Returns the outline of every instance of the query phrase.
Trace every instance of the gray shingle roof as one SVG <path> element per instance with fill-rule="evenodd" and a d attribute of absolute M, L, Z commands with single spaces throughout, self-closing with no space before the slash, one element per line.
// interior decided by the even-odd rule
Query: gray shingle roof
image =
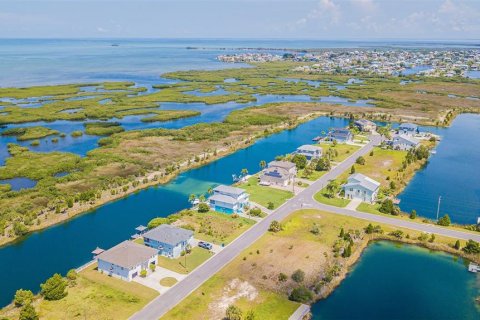
<path fill-rule="evenodd" d="M 181 228 L 166 224 L 163 224 L 145 233 L 143 237 L 174 246 L 181 242 L 186 241 L 193 236 L 193 231 Z"/>
<path fill-rule="evenodd" d="M 211 196 L 210 195 L 209 200 L 217 201 L 225 203 L 234 204 L 236 203 L 236 199 L 230 196 L 225 195 L 221 194 L 215 194 Z"/>
<path fill-rule="evenodd" d="M 379 188 L 380 184 L 380 183 L 364 175 L 359 173 L 356 173 L 350 176 L 349 176 L 347 184 L 344 185 L 344 187 L 351 187 L 359 185 L 360 186 L 364 188 L 373 192 Z"/>
<path fill-rule="evenodd" d="M 228 193 L 236 195 L 236 196 L 240 195 L 246 191 L 243 189 L 225 185 L 219 185 L 213 189 L 214 193 L 216 191 L 224 193 Z"/>
<path fill-rule="evenodd" d="M 401 134 L 393 137 L 393 141 L 396 142 L 401 142 L 401 140 L 404 140 L 411 143 L 412 144 L 417 145 L 421 142 L 419 140 L 415 138 L 408 135 L 405 135 Z"/>
<path fill-rule="evenodd" d="M 298 146 L 297 151 L 322 151 L 322 148 L 317 146 L 311 145 L 303 145 L 299 147 Z"/>
<path fill-rule="evenodd" d="M 282 168 L 288 170 L 289 170 L 295 167 L 296 166 L 294 163 L 286 161 L 272 161 L 268 163 L 268 167 L 270 168 L 275 167 Z"/>
<path fill-rule="evenodd" d="M 124 241 L 108 250 L 105 251 L 97 256 L 97 258 L 110 263 L 129 269 L 134 267 L 141 263 L 146 261 L 159 252 L 157 250 L 131 241 Z"/>

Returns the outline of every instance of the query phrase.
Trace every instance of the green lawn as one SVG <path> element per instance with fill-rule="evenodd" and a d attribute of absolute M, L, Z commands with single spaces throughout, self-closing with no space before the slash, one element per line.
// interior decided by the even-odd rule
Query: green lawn
<path fill-rule="evenodd" d="M 323 189 L 316 194 L 315 193 L 314 199 L 319 202 L 325 204 L 334 206 L 339 207 L 344 207 L 351 201 L 346 199 L 336 197 L 332 198 L 330 198 L 325 195 L 325 191 Z"/>
<path fill-rule="evenodd" d="M 163 256 L 159 256 L 158 261 L 158 265 L 167 269 L 183 274 L 187 274 L 193 270 L 213 255 L 206 249 L 197 247 L 193 247 L 190 254 L 174 259 L 168 258 Z"/>
<path fill-rule="evenodd" d="M 378 214 L 383 214 L 378 210 L 381 204 L 370 204 L 363 202 L 357 207 L 357 211 L 359 211 L 367 213 Z"/>
<path fill-rule="evenodd" d="M 262 186 L 258 184 L 257 176 L 250 177 L 246 183 L 239 185 L 239 187 L 246 190 L 246 192 L 250 194 L 250 200 L 259 204 L 265 207 L 268 207 L 268 203 L 271 202 L 274 204 L 274 208 L 276 208 L 285 202 L 293 196 L 293 192 L 278 189 L 266 186 Z"/>
<path fill-rule="evenodd" d="M 300 169 L 302 170 L 298 170 L 297 177 L 300 178 L 307 179 L 311 181 L 316 181 L 326 173 L 329 171 L 319 171 L 313 170 L 311 174 L 309 176 L 305 176 L 304 173 L 304 169 Z"/>
<path fill-rule="evenodd" d="M 360 148 L 359 146 L 344 144 L 338 144 L 334 146 L 333 147 L 331 143 L 321 143 L 316 145 L 322 147 L 323 151 L 323 154 L 326 154 L 327 150 L 331 148 L 337 151 L 338 155 L 331 160 L 333 161 L 340 162 L 344 160 L 350 156 L 353 153 Z"/>

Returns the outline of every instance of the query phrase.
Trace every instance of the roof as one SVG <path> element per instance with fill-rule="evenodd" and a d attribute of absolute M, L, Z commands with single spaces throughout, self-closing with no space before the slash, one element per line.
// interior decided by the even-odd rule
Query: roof
<path fill-rule="evenodd" d="M 400 124 L 399 128 L 403 129 L 414 130 L 415 130 L 419 127 L 415 124 L 411 123 L 403 123 L 401 124 Z"/>
<path fill-rule="evenodd" d="M 415 138 L 408 135 L 405 135 L 401 134 L 399 135 L 395 135 L 393 138 L 393 142 L 400 140 L 398 139 L 404 140 L 411 143 L 412 144 L 417 145 L 421 142 L 419 140 Z"/>
<path fill-rule="evenodd" d="M 279 168 L 269 168 L 265 170 L 262 176 L 267 176 L 275 178 L 279 178 L 286 179 L 289 177 L 289 173 L 286 169 L 278 167 Z"/>
<path fill-rule="evenodd" d="M 356 173 L 349 176 L 347 184 L 344 185 L 344 187 L 356 186 L 360 186 L 366 189 L 371 191 L 375 191 L 379 188 L 380 184 L 380 183 L 364 175 L 359 173 Z"/>
<path fill-rule="evenodd" d="M 322 148 L 317 146 L 311 145 L 303 145 L 299 147 L 298 146 L 297 150 L 304 151 L 322 151 Z"/>
<path fill-rule="evenodd" d="M 355 121 L 355 124 L 359 124 L 364 126 L 367 125 L 375 125 L 375 123 L 369 120 L 365 119 L 360 119 Z"/>
<path fill-rule="evenodd" d="M 93 253 L 91 254 L 98 255 L 104 252 L 105 250 L 98 247 L 90 253 Z"/>
<path fill-rule="evenodd" d="M 146 261 L 159 252 L 155 249 L 142 245 L 127 240 L 98 255 L 97 258 L 110 263 L 126 268 L 132 268 Z"/>
<path fill-rule="evenodd" d="M 234 204 L 236 203 L 236 199 L 230 196 L 225 195 L 221 194 L 215 194 L 211 196 L 210 195 L 209 200 L 210 200 L 222 202 L 227 203 Z"/>
<path fill-rule="evenodd" d="M 294 163 L 286 161 L 272 161 L 268 163 L 268 167 L 270 168 L 275 167 L 282 168 L 288 170 L 292 169 L 293 168 L 297 166 Z"/>
<path fill-rule="evenodd" d="M 216 187 L 212 190 L 215 192 L 227 193 L 237 195 L 237 196 L 242 194 L 246 191 L 243 189 L 225 185 L 220 185 Z"/>
<path fill-rule="evenodd" d="M 179 243 L 187 240 L 193 236 L 193 231 L 177 227 L 167 224 L 163 224 L 145 233 L 142 237 L 154 240 L 160 242 L 175 246 Z"/>
<path fill-rule="evenodd" d="M 345 139 L 349 136 L 351 135 L 351 133 L 349 129 L 343 128 L 333 128 L 329 131 L 328 135 L 331 137 L 337 137 Z"/>
<path fill-rule="evenodd" d="M 148 230 L 148 228 L 142 225 L 141 225 L 137 227 L 136 226 L 135 230 L 141 232 L 145 231 L 147 228 Z"/>

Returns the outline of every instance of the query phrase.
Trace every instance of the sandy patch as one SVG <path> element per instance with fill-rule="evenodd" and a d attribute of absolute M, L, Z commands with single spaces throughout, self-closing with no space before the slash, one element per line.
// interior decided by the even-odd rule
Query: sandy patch
<path fill-rule="evenodd" d="M 227 284 L 223 289 L 222 295 L 220 298 L 213 301 L 209 304 L 209 309 L 212 315 L 212 319 L 223 319 L 227 308 L 238 300 L 243 298 L 249 301 L 253 301 L 257 298 L 258 294 L 257 289 L 248 282 L 235 278 L 227 283 Z"/>

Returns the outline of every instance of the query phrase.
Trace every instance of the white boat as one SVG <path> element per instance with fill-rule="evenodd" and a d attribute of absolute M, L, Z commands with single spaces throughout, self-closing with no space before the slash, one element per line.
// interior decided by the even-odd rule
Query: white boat
<path fill-rule="evenodd" d="M 480 265 L 478 265 L 474 263 L 470 263 L 468 267 L 468 271 L 475 273 L 480 272 Z"/>

